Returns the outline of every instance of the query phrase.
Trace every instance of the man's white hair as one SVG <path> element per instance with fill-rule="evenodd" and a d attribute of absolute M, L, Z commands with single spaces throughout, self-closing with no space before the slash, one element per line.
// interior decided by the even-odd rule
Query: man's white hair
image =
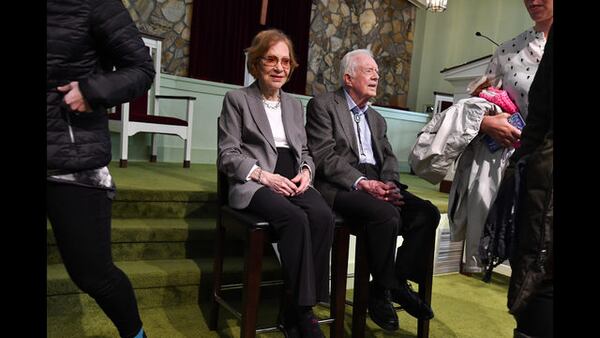
<path fill-rule="evenodd" d="M 373 58 L 373 55 L 370 49 L 356 49 L 345 54 L 340 62 L 340 70 L 339 75 L 340 85 L 344 87 L 344 75 L 349 74 L 350 76 L 354 76 L 356 71 L 357 61 L 356 63 L 357 56 L 362 55 L 366 55 Z"/>

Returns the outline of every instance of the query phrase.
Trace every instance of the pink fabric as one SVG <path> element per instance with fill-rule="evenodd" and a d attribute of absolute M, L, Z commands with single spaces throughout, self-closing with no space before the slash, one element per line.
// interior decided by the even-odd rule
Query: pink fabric
<path fill-rule="evenodd" d="M 502 110 L 504 112 L 511 114 L 511 115 L 518 111 L 518 109 L 514 102 L 511 100 L 506 91 L 492 86 L 490 86 L 480 91 L 478 96 L 485 99 L 490 102 L 495 104 L 499 106 Z M 518 140 L 513 143 L 513 146 L 515 149 L 520 147 L 520 140 Z"/>
<path fill-rule="evenodd" d="M 510 98 L 505 90 L 499 89 L 491 86 L 484 89 L 479 93 L 479 97 L 486 99 L 488 101 L 497 105 L 505 112 L 512 114 L 518 111 L 517 107 Z"/>

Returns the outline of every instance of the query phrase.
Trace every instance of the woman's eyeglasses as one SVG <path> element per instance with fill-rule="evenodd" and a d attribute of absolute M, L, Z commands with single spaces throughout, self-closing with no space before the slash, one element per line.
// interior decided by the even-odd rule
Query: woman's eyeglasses
<path fill-rule="evenodd" d="M 268 56 L 264 57 L 261 57 L 262 62 L 265 66 L 272 67 L 276 66 L 280 61 L 282 67 L 285 68 L 290 68 L 291 62 L 290 58 L 285 58 L 285 57 L 280 59 L 274 56 Z"/>

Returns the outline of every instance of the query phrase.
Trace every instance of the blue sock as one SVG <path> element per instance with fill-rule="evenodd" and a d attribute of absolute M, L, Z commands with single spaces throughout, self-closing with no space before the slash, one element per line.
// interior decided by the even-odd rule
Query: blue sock
<path fill-rule="evenodd" d="M 143 338 L 144 336 L 144 331 L 142 327 L 140 330 L 134 338 Z"/>

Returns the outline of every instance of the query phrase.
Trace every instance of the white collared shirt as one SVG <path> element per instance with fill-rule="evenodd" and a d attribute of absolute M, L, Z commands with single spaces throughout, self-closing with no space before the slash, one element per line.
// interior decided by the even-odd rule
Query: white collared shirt
<path fill-rule="evenodd" d="M 354 113 L 350 110 L 356 106 L 357 106 L 344 87 L 344 92 L 348 107 L 348 112 L 351 116 L 353 123 L 352 123 L 357 141 L 357 149 L 359 149 L 359 163 L 368 163 L 376 165 L 376 161 L 374 155 L 372 146 L 370 129 L 366 119 L 366 112 L 369 107 L 367 103 L 362 109 L 358 107 L 361 112 L 358 126 L 360 129 L 360 142 L 357 140 L 359 139 L 358 135 L 357 124 L 354 119 Z M 353 189 L 357 189 L 357 185 L 360 180 L 368 178 L 361 176 L 353 184 Z M 362 152 L 361 149 L 361 142 L 362 144 Z"/>
<path fill-rule="evenodd" d="M 352 118 L 354 130 L 357 141 L 356 145 L 359 152 L 359 163 L 367 163 L 376 165 L 376 161 L 374 155 L 371 138 L 371 132 L 366 117 L 366 112 L 369 108 L 368 104 L 363 107 L 358 107 L 361 112 L 358 116 L 360 120 L 358 124 L 354 121 L 354 113 L 350 110 L 357 105 L 344 88 L 344 94 L 345 94 L 348 106 L 348 112 Z M 359 134 L 357 128 L 358 127 L 360 128 L 360 143 L 359 140 Z M 362 143 L 362 149 L 360 148 Z"/>

